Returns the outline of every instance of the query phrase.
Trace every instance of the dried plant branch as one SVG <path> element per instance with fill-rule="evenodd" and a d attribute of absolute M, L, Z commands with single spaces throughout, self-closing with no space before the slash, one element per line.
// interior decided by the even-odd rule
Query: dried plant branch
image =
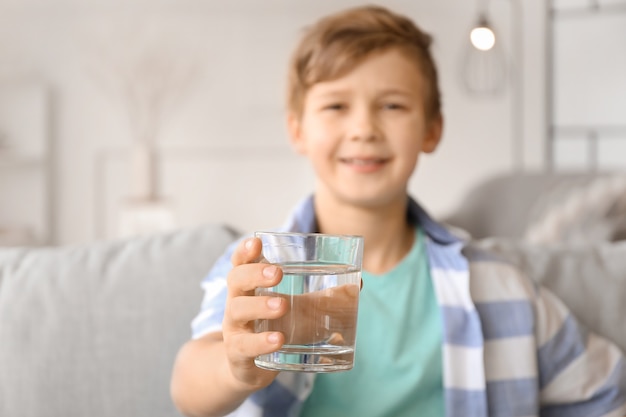
<path fill-rule="evenodd" d="M 109 31 L 99 36 L 88 36 L 89 72 L 96 83 L 107 95 L 121 104 L 128 119 L 129 127 L 134 140 L 153 146 L 165 121 L 189 91 L 200 74 L 203 67 L 196 54 L 189 53 L 188 49 L 176 41 L 176 37 L 164 30 L 150 31 L 150 27 L 144 21 L 125 30 L 115 27 L 115 32 Z"/>

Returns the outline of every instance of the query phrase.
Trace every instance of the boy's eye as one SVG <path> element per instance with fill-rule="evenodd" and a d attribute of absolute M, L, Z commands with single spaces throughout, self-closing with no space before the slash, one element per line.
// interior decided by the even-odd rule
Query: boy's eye
<path fill-rule="evenodd" d="M 399 103 L 385 103 L 383 106 L 384 109 L 389 110 L 401 110 L 406 108 L 407 107 Z"/>
<path fill-rule="evenodd" d="M 347 107 L 342 103 L 333 103 L 323 107 L 324 110 L 332 110 L 336 111 L 343 110 Z"/>

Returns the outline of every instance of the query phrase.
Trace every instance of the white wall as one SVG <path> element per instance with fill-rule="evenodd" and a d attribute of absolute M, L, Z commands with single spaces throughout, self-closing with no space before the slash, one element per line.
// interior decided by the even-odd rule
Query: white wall
<path fill-rule="evenodd" d="M 199 66 L 189 90 L 170 105 L 159 119 L 158 140 L 162 157 L 162 192 L 172 201 L 179 224 L 185 226 L 211 221 L 226 222 L 246 231 L 279 225 L 294 202 L 311 191 L 313 178 L 306 161 L 293 154 L 287 145 L 282 114 L 286 60 L 300 28 L 323 14 L 340 8 L 370 2 L 302 0 L 178 1 L 91 1 L 88 5 L 77 0 L 0 0 L 0 75 L 6 80 L 28 77 L 42 80 L 51 91 L 50 136 L 54 151 L 53 229 L 57 243 L 81 242 L 115 236 L 118 208 L 129 190 L 127 149 L 133 138 L 124 101 L 114 91 L 123 69 L 114 67 L 132 59 L 134 53 L 146 55 L 145 45 L 162 45 L 166 61 Z M 494 173 L 543 166 L 544 100 L 544 0 L 517 0 L 522 5 L 524 58 L 523 77 L 523 104 L 515 101 L 511 84 L 499 97 L 471 98 L 460 85 L 461 58 L 469 27 L 475 22 L 475 3 L 462 0 L 384 1 L 385 5 L 410 15 L 435 38 L 434 53 L 439 65 L 446 124 L 442 146 L 434 155 L 423 158 L 410 191 L 438 217 L 454 209 L 468 188 Z M 512 0 L 492 0 L 491 15 L 505 52 L 514 53 Z M 523 126 L 523 140 L 519 149 L 514 143 L 514 126 Z M 139 72 L 140 79 L 150 76 L 149 72 Z"/>

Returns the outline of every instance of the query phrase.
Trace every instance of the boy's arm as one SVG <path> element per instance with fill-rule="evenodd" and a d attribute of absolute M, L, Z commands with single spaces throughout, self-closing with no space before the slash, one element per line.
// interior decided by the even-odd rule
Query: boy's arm
<path fill-rule="evenodd" d="M 542 415 L 565 417 L 571 415 L 600 416 L 620 417 L 626 414 L 626 363 L 623 353 L 614 345 L 607 340 L 585 330 L 572 315 L 560 300 L 555 297 L 549 290 L 539 287 L 536 305 L 537 319 L 536 335 L 538 346 L 539 381 L 541 393 L 540 398 Z"/>
<path fill-rule="evenodd" d="M 172 375 L 170 390 L 175 405 L 184 415 L 192 417 L 209 417 L 226 415 L 238 407 L 253 391 L 247 390 L 234 379 L 229 369 L 221 333 L 212 333 L 197 339 L 188 341 L 180 350 L 176 359 Z"/>

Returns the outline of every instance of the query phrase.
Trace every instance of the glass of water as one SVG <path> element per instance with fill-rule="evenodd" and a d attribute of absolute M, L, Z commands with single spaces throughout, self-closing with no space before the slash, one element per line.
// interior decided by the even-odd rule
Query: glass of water
<path fill-rule="evenodd" d="M 350 370 L 353 366 L 363 251 L 363 238 L 359 236 L 297 233 L 256 232 L 254 236 L 261 240 L 263 261 L 279 266 L 283 272 L 283 279 L 278 285 L 268 288 L 257 288 L 256 295 L 282 297 L 289 304 L 288 313 L 277 319 L 262 319 L 255 322 L 255 332 L 278 331 L 285 335 L 285 343 L 278 351 L 258 356 L 254 363 L 261 368 L 284 371 L 333 372 Z"/>

